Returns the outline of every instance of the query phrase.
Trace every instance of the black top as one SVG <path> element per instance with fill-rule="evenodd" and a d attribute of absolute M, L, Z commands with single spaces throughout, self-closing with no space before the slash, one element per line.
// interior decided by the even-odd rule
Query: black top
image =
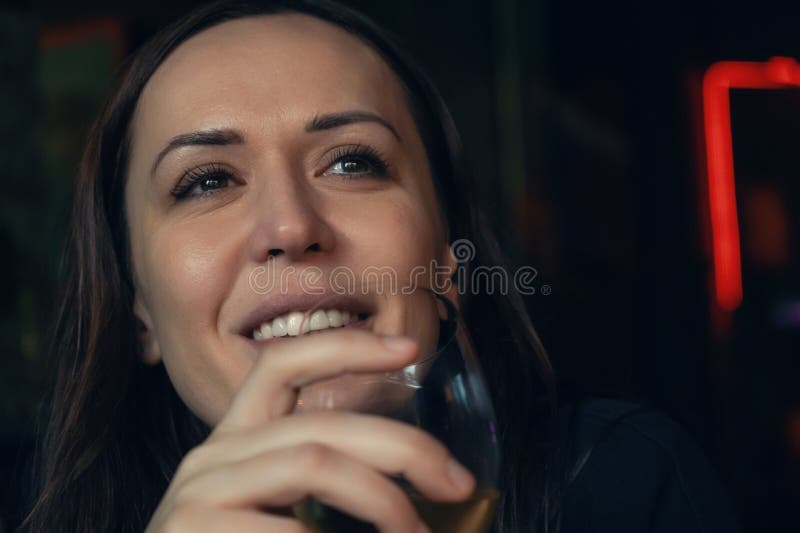
<path fill-rule="evenodd" d="M 572 462 L 577 475 L 567 489 L 564 500 L 560 533 L 657 533 L 739 533 L 741 529 L 728 496 L 717 475 L 697 445 L 679 425 L 656 411 L 625 402 L 607 399 L 590 399 L 583 402 L 574 410 L 562 409 L 564 434 L 574 430 Z M 566 424 L 568 420 L 574 421 L 573 427 Z"/>

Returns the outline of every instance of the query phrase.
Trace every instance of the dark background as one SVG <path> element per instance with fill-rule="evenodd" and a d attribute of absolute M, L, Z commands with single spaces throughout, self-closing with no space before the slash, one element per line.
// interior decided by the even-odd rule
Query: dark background
<path fill-rule="evenodd" d="M 538 268 L 539 292 L 528 299 L 534 320 L 559 372 L 564 402 L 585 394 L 625 397 L 652 404 L 683 424 L 698 441 L 726 483 L 748 530 L 781 532 L 799 529 L 789 502 L 800 502 L 800 310 L 792 317 L 780 311 L 800 304 L 797 149 L 800 138 L 800 90 L 733 91 L 731 108 L 743 258 L 744 300 L 736 312 L 723 312 L 713 300 L 700 81 L 705 70 L 717 60 L 764 60 L 777 55 L 800 58 L 800 3 L 770 1 L 669 3 L 526 0 L 413 2 L 349 2 L 398 35 L 431 74 L 451 108 L 503 238 L 517 261 Z M 0 334 L 0 533 L 12 530 L 20 516 L 19 488 L 33 445 L 33 421 L 44 386 L 43 343 L 48 331 L 72 179 L 88 126 L 121 58 L 192 3 L 140 1 L 131 7 L 84 1 L 63 5 L 54 1 L 0 7 L 0 183 L 5 184 L 0 200 Z"/>

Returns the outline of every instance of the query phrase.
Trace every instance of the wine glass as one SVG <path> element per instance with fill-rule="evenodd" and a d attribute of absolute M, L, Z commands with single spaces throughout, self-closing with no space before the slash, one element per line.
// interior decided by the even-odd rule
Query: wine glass
<path fill-rule="evenodd" d="M 500 445 L 498 441 L 493 406 L 470 339 L 454 305 L 445 297 L 430 291 L 447 309 L 447 318 L 440 321 L 440 333 L 436 351 L 420 358 L 413 364 L 394 372 L 374 374 L 348 374 L 313 384 L 300 392 L 294 412 L 328 409 L 354 411 L 390 417 L 419 427 L 441 441 L 450 451 L 476 478 L 476 489 L 467 500 L 459 502 L 436 502 L 425 499 L 402 475 L 392 478 L 405 490 L 420 516 L 433 533 L 483 533 L 489 529 L 499 497 Z M 355 519 L 313 498 L 307 498 L 293 507 L 294 514 L 311 528 L 324 533 L 356 533 L 377 531 L 373 525 Z"/>

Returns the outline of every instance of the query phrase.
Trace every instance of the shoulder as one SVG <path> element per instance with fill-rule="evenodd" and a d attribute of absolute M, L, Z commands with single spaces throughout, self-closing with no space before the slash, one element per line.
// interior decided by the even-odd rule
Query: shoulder
<path fill-rule="evenodd" d="M 648 531 L 671 531 L 715 533 L 720 532 L 739 532 L 738 526 L 724 488 L 700 448 L 681 426 L 657 410 L 619 400 L 592 398 L 562 411 L 563 440 L 568 443 L 568 472 L 571 480 L 566 491 L 563 509 L 563 533 L 613 531 L 617 533 Z"/>

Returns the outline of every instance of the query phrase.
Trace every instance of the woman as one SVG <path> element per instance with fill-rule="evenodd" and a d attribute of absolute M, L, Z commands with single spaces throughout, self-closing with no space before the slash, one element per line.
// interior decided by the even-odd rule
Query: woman
<path fill-rule="evenodd" d="M 51 348 L 57 374 L 42 456 L 41 486 L 25 527 L 35 531 L 305 531 L 286 509 L 309 494 L 388 533 L 426 530 L 405 496 L 384 474 L 402 473 L 426 496 L 443 501 L 463 501 L 476 482 L 439 443 L 421 431 L 391 420 L 333 411 L 289 416 L 301 387 L 344 371 L 365 372 L 397 369 L 436 348 L 441 310 L 422 290 L 404 298 L 369 294 L 325 301 L 330 330 L 276 342 L 291 314 L 320 304 L 321 297 L 304 295 L 292 269 L 312 266 L 327 274 L 339 266 L 359 273 L 372 266 L 389 267 L 405 281 L 420 264 L 455 265 L 447 243 L 466 238 L 476 247 L 470 267 L 505 264 L 473 194 L 473 186 L 463 166 L 458 136 L 440 96 L 419 69 L 379 28 L 359 14 L 326 1 L 287 1 L 227 2 L 201 7 L 151 38 L 130 60 L 92 132 L 79 173 L 67 260 L 69 271 Z M 603 403 L 559 417 L 551 366 L 517 294 L 452 290 L 445 295 L 459 308 L 482 362 L 496 410 L 505 463 L 495 531 L 568 531 L 590 516 L 578 487 L 615 481 L 616 471 L 584 480 L 583 472 L 604 464 L 589 457 L 593 442 L 632 442 L 622 423 L 593 425 L 586 420 L 623 420 L 624 404 Z M 677 524 L 679 530 L 728 526 L 723 509 L 711 503 Z M 286 294 L 275 298 L 253 289 L 253 272 L 267 266 L 286 276 Z M 601 522 L 614 508 L 597 510 L 598 523 L 625 532 L 627 518 Z M 700 461 L 698 488 L 714 485 Z M 651 423 L 653 415 L 629 414 L 625 422 Z M 654 497 L 647 509 L 677 505 Z M 642 460 L 659 468 L 664 460 Z"/>

